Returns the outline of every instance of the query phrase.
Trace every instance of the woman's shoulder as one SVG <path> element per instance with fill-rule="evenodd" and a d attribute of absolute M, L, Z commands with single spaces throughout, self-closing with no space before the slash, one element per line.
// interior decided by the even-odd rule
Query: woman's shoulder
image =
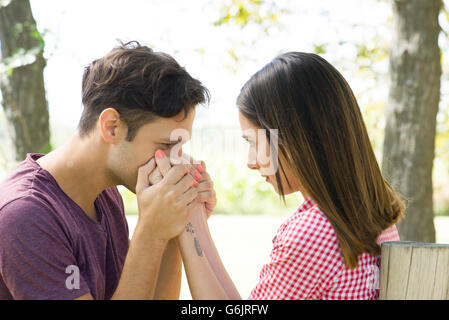
<path fill-rule="evenodd" d="M 377 242 L 379 245 L 384 242 L 393 241 L 400 241 L 399 233 L 395 224 L 384 230 L 378 238 Z"/>
<path fill-rule="evenodd" d="M 304 202 L 292 216 L 290 216 L 278 230 L 277 235 L 274 240 L 281 241 L 285 243 L 294 243 L 309 246 L 325 246 L 336 251 L 339 251 L 337 236 L 330 222 L 315 202 L 309 198 L 306 198 Z"/>

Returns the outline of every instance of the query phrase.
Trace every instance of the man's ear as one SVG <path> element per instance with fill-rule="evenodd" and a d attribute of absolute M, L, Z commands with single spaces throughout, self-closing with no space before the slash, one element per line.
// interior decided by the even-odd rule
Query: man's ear
<path fill-rule="evenodd" d="M 126 127 L 124 123 L 120 119 L 120 115 L 115 108 L 105 108 L 101 113 L 98 120 L 97 124 L 99 128 L 99 131 L 104 141 L 109 144 L 113 144 L 123 139 L 123 135 L 126 134 Z"/>

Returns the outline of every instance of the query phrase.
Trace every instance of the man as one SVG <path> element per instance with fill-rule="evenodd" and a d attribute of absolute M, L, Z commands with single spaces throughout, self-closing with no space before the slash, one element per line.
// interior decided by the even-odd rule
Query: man
<path fill-rule="evenodd" d="M 204 183 L 210 187 L 209 176 L 183 164 L 170 166 L 168 155 L 177 142 L 170 137 L 174 129 L 191 133 L 196 105 L 208 101 L 208 90 L 197 80 L 193 78 L 169 55 L 156 52 L 134 41 L 113 49 L 104 57 L 93 62 L 85 69 L 82 81 L 82 100 L 84 108 L 76 134 L 63 146 L 46 155 L 30 154 L 0 186 L 0 299 L 179 299 L 181 260 L 175 237 L 182 232 L 198 201 L 206 202 L 209 209 L 215 205 L 215 193 L 198 186 Z M 137 194 L 139 217 L 133 236 L 130 241 L 121 197 L 116 185 L 123 185 Z M 162 182 L 150 186 L 149 177 L 153 169 L 164 171 Z"/>

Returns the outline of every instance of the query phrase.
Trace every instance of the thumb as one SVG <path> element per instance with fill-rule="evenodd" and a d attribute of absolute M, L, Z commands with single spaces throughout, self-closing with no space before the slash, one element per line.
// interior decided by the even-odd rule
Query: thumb
<path fill-rule="evenodd" d="M 156 163 L 153 157 L 152 159 L 138 169 L 137 183 L 136 186 L 136 194 L 143 190 L 144 189 L 150 186 L 149 179 L 149 175 L 153 170 L 156 166 Z"/>

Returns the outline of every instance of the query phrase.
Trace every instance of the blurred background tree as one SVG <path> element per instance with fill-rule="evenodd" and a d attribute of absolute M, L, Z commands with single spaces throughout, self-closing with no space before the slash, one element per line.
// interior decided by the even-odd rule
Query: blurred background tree
<path fill-rule="evenodd" d="M 31 10 L 29 0 L 1 0 L 0 5 L 0 38 L 1 44 L 0 85 L 2 97 L 2 104 L 7 120 L 7 125 L 13 146 L 13 157 L 18 161 L 23 160 L 28 152 L 48 152 L 50 148 L 49 116 L 44 83 L 44 70 L 46 62 L 43 56 L 44 42 L 37 28 Z"/>
<path fill-rule="evenodd" d="M 401 240 L 412 240 L 426 242 L 435 242 L 435 235 L 433 201 L 433 188 L 432 173 L 435 150 L 436 123 L 440 97 L 441 58 L 438 38 L 441 30 L 438 19 L 442 4 L 441 0 L 430 0 L 426 1 L 416 0 L 394 0 L 393 5 L 393 36 L 390 49 L 390 89 L 387 107 L 386 122 L 383 156 L 383 171 L 386 178 L 391 183 L 393 187 L 409 199 L 406 212 L 406 219 L 398 225 Z"/>

